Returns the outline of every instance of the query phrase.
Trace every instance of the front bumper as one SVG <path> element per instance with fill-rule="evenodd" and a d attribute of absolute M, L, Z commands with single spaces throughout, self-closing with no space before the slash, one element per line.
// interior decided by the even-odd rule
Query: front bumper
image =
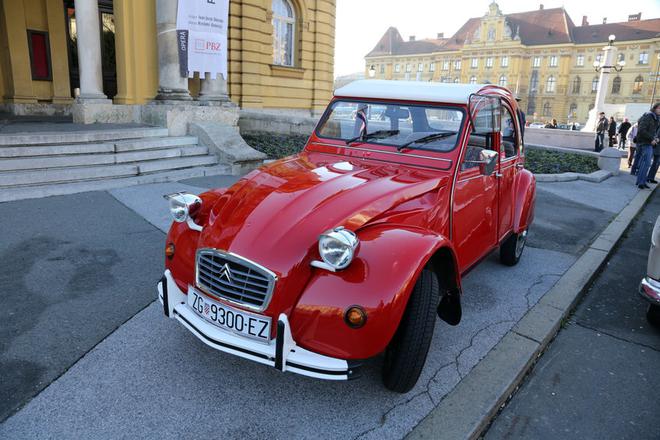
<path fill-rule="evenodd" d="M 228 332 L 209 323 L 195 313 L 187 304 L 187 296 L 178 287 L 174 281 L 170 271 L 166 270 L 162 278 L 158 283 L 158 296 L 166 316 L 177 320 L 198 338 L 207 345 L 218 350 L 276 368 L 281 371 L 287 371 L 311 377 L 329 380 L 347 380 L 357 378 L 360 364 L 356 362 L 333 358 L 312 352 L 297 346 L 292 337 L 287 316 L 283 313 L 278 317 L 276 338 L 265 344 Z"/>
<path fill-rule="evenodd" d="M 651 303 L 655 305 L 660 305 L 660 281 L 655 280 L 649 277 L 645 277 L 641 282 L 639 288 L 639 293 L 647 300 Z"/>

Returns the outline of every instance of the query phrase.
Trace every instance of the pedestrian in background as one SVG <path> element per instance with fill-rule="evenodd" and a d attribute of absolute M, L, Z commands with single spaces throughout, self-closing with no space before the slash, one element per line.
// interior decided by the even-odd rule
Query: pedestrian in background
<path fill-rule="evenodd" d="M 635 168 L 633 166 L 633 159 L 636 159 L 636 138 L 638 129 L 638 125 L 636 121 L 632 126 L 628 132 L 627 138 L 630 152 L 628 158 L 628 168 L 633 167 L 631 170 L 631 174 L 636 175 Z"/>
<path fill-rule="evenodd" d="M 605 133 L 607 132 L 609 125 L 604 112 L 600 112 L 598 122 L 597 120 L 596 126 L 595 151 L 599 152 L 603 149 L 604 145 L 604 141 Z"/>
<path fill-rule="evenodd" d="M 629 131 L 632 125 L 627 117 L 624 117 L 624 120 L 620 125 L 618 129 L 619 139 L 619 147 L 620 149 L 625 151 L 626 144 L 628 131 Z"/>
<path fill-rule="evenodd" d="M 616 145 L 617 141 L 616 142 L 617 126 L 616 121 L 615 121 L 613 116 L 612 115 L 609 119 L 608 126 L 608 133 L 609 147 L 613 147 Z"/>
<path fill-rule="evenodd" d="M 649 112 L 644 113 L 638 122 L 637 143 L 637 148 L 640 154 L 638 164 L 636 184 L 640 189 L 649 189 L 647 183 L 650 169 L 653 159 L 654 148 L 660 141 L 657 136 L 660 129 L 660 102 L 656 102 Z"/>
<path fill-rule="evenodd" d="M 648 183 L 656 184 L 658 183 L 655 179 L 656 174 L 660 165 L 660 120 L 659 123 L 659 127 L 656 133 L 655 137 L 656 143 L 653 148 L 653 160 L 647 178 Z"/>

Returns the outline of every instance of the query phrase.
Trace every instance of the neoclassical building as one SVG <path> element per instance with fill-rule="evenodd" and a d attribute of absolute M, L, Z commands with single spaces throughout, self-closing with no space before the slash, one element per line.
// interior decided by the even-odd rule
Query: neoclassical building
<path fill-rule="evenodd" d="M 647 105 L 651 102 L 660 53 L 660 18 L 642 20 L 641 14 L 630 15 L 628 22 L 591 24 L 583 17 L 580 27 L 575 24 L 563 8 L 544 9 L 543 5 L 537 10 L 519 13 L 503 14 L 496 2 L 492 2 L 485 16 L 470 19 L 450 38 L 439 32 L 437 38 L 418 40 L 413 36 L 405 41 L 396 28 L 390 27 L 365 59 L 365 76 L 383 79 L 476 83 L 493 83 L 508 87 L 521 98 L 523 109 L 529 114 L 528 119 L 546 120 L 555 117 L 561 122 L 585 122 L 589 111 L 594 104 L 599 78 L 593 62 L 603 62 L 603 47 L 608 44 L 610 34 L 615 36 L 616 60 L 626 62 L 621 72 L 611 71 L 605 103 L 621 108 L 626 104 Z M 660 96 L 660 83 L 654 97 Z"/>
<path fill-rule="evenodd" d="M 0 110 L 16 114 L 69 114 L 78 95 L 85 103 L 115 106 L 115 114 L 129 115 L 132 106 L 146 104 L 156 99 L 193 102 L 199 99 L 223 101 L 228 97 L 242 108 L 270 110 L 283 109 L 308 114 L 321 111 L 331 96 L 333 83 L 335 0 L 231 0 L 229 13 L 228 78 L 218 80 L 180 77 L 177 64 L 175 28 L 177 0 L 0 0 Z"/>

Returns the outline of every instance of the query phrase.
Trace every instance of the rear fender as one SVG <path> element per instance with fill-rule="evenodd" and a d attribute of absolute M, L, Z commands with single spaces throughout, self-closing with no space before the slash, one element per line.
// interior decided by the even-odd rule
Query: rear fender
<path fill-rule="evenodd" d="M 384 351 L 396 331 L 407 304 L 410 294 L 421 271 L 430 260 L 436 266 L 446 260 L 433 258 L 439 251 L 442 258 L 452 257 L 456 268 L 453 246 L 445 237 L 427 230 L 402 225 L 383 224 L 367 227 L 359 231 L 360 244 L 353 261 L 347 269 L 333 273 L 322 269 L 314 269 L 312 276 L 291 315 L 290 319 L 294 340 L 306 349 L 330 356 L 346 359 L 366 359 Z M 345 310 L 354 304 L 362 307 L 367 313 L 367 323 L 360 329 L 352 329 L 344 321 Z M 459 288 L 459 274 L 452 273 L 451 285 L 457 292 Z M 436 268 L 441 274 L 450 273 L 446 268 Z"/>
<path fill-rule="evenodd" d="M 534 175 L 528 170 L 523 169 L 516 175 L 515 198 L 514 232 L 517 234 L 527 229 L 532 224 L 534 217 L 534 213 L 536 193 L 536 183 Z"/>

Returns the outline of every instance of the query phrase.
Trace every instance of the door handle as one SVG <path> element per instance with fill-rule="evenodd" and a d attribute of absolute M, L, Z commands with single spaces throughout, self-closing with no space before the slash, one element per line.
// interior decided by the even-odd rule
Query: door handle
<path fill-rule="evenodd" d="M 518 163 L 515 165 L 516 169 L 519 169 L 520 170 L 524 168 L 524 164 L 520 163 Z"/>
<path fill-rule="evenodd" d="M 499 178 L 503 177 L 503 174 L 502 174 L 498 172 L 497 172 L 493 175 L 497 178 Z"/>

